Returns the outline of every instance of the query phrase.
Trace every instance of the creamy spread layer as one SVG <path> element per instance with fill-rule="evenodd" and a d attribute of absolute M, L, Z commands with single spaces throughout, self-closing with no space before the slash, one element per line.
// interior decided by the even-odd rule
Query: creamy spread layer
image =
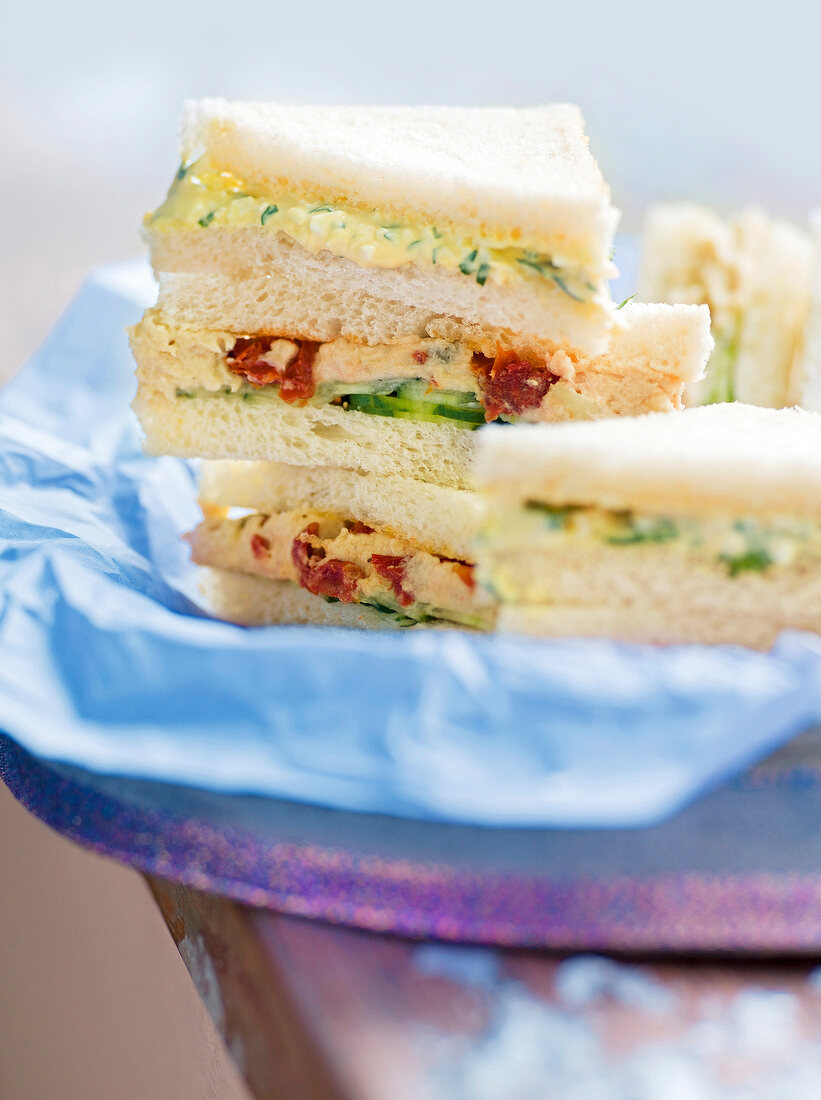
<path fill-rule="evenodd" d="M 550 577 L 546 574 L 544 592 L 522 591 L 521 571 L 515 558 L 526 546 L 530 557 L 559 548 L 571 562 L 582 548 L 607 547 L 622 552 L 656 550 L 660 553 L 685 556 L 690 567 L 715 570 L 729 578 L 821 563 L 821 526 L 812 521 L 793 517 L 694 517 L 675 515 L 655 515 L 578 506 L 554 507 L 534 500 L 521 507 L 491 507 L 479 537 L 490 561 L 488 583 L 498 597 L 507 600 L 549 598 Z"/>
<path fill-rule="evenodd" d="M 560 349 L 545 358 L 502 350 L 492 359 L 474 352 L 462 343 L 427 337 L 384 345 L 366 345 L 342 338 L 323 343 L 272 336 L 241 337 L 225 332 L 199 332 L 193 342 L 180 343 L 180 335 L 153 316 L 141 328 L 163 359 L 146 358 L 139 369 L 140 381 L 179 399 L 227 397 L 251 402 L 273 400 L 318 406 L 332 404 L 345 410 L 397 418 L 446 423 L 471 430 L 492 419 L 534 421 L 592 418 L 623 411 L 617 397 L 630 389 L 625 379 L 593 370 L 580 373 L 572 357 Z M 628 403 L 627 411 L 636 412 L 671 405 L 663 389 L 651 380 L 645 380 Z"/>
<path fill-rule="evenodd" d="M 238 228 L 256 227 L 288 237 L 312 253 L 326 251 L 366 267 L 397 268 L 407 264 L 439 267 L 467 276 L 481 285 L 488 283 L 503 285 L 519 278 L 557 287 L 579 303 L 597 298 L 610 271 L 590 272 L 558 257 L 521 247 L 518 241 L 480 237 L 456 227 L 425 225 L 395 219 L 377 210 L 359 210 L 320 201 L 311 201 L 287 194 L 260 196 L 247 184 L 226 171 L 214 171 L 202 160 L 180 167 L 163 204 L 146 219 L 152 230 L 203 229 L 220 226 Z"/>
<path fill-rule="evenodd" d="M 270 514 L 255 513 L 238 519 L 214 517 L 205 520 L 189 537 L 195 563 L 232 569 L 274 580 L 290 581 L 325 599 L 367 605 L 390 618 L 398 627 L 437 621 L 478 629 L 491 629 L 495 606 L 491 598 L 474 584 L 472 564 L 435 555 L 383 528 L 377 530 L 363 523 L 331 514 L 305 510 Z"/>

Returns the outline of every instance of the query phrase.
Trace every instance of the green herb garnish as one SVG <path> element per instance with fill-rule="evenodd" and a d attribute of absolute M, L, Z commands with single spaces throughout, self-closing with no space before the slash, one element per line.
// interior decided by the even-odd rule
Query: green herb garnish
<path fill-rule="evenodd" d="M 478 254 L 478 250 L 476 248 L 466 256 L 459 266 L 459 270 L 464 274 L 468 275 L 474 273 L 476 269 L 476 261 Z"/>
<path fill-rule="evenodd" d="M 198 219 L 198 224 L 204 228 L 210 225 L 213 220 L 215 216 L 216 211 L 212 210 L 202 218 Z"/>
<path fill-rule="evenodd" d="M 573 300 L 579 302 L 584 302 L 584 298 L 572 292 L 561 277 L 554 272 L 551 277 L 558 287 Z"/>
<path fill-rule="evenodd" d="M 565 528 L 570 517 L 582 509 L 580 505 L 555 506 L 529 499 L 524 506 L 526 510 L 540 513 L 543 517 L 547 528 L 551 530 L 561 530 Z"/>
<path fill-rule="evenodd" d="M 264 225 L 269 218 L 278 212 L 278 207 L 274 204 L 268 204 L 261 215 L 261 224 Z"/>
<path fill-rule="evenodd" d="M 730 577 L 735 577 L 741 573 L 746 571 L 761 572 L 774 564 L 774 560 L 764 547 L 748 548 L 744 553 L 738 555 L 722 554 L 719 559 L 727 565 Z"/>
<path fill-rule="evenodd" d="M 677 524 L 669 518 L 661 517 L 656 519 L 636 518 L 628 516 L 623 516 L 625 528 L 623 533 L 608 536 L 604 539 L 608 544 L 621 546 L 645 543 L 657 543 L 671 540 L 679 536 L 680 532 Z"/>

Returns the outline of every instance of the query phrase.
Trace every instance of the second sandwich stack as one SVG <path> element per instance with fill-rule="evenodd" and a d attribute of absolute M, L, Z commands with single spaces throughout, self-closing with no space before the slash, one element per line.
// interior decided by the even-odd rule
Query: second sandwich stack
<path fill-rule="evenodd" d="M 189 105 L 183 122 L 183 163 L 165 202 L 145 223 L 160 288 L 159 302 L 131 333 L 140 384 L 135 404 L 150 452 L 256 462 L 209 471 L 202 489 L 207 518 L 192 538 L 195 560 L 220 569 L 215 595 L 218 612 L 239 622 L 324 621 L 395 625 L 440 622 L 486 628 L 494 623 L 494 603 L 475 588 L 469 552 L 476 512 L 471 470 L 477 428 L 487 421 L 557 421 L 676 409 L 684 386 L 699 378 L 711 347 L 707 310 L 697 306 L 630 305 L 617 312 L 607 290 L 616 213 L 589 149 L 577 108 L 561 106 L 533 109 L 299 108 L 206 101 Z"/>

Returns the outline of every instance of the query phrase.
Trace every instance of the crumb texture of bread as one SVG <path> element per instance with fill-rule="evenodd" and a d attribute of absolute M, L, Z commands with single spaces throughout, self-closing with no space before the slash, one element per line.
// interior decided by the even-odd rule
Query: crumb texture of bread
<path fill-rule="evenodd" d="M 201 465 L 200 500 L 207 507 L 229 508 L 239 507 L 267 513 L 304 509 L 337 514 L 387 531 L 447 557 L 469 560 L 482 515 L 482 500 L 475 492 L 447 488 L 409 478 L 362 473 L 346 469 L 322 467 L 301 467 L 274 462 L 206 461 Z"/>
<path fill-rule="evenodd" d="M 821 416 L 801 409 L 769 409 L 730 403 L 631 418 L 617 417 L 584 423 L 486 428 L 480 434 L 475 474 L 477 484 L 488 493 L 511 501 L 532 499 L 554 505 L 577 504 L 661 514 L 701 514 L 821 516 Z"/>
<path fill-rule="evenodd" d="M 784 220 L 772 218 L 758 208 L 748 208 L 726 221 L 709 209 L 693 203 L 670 203 L 651 208 L 644 227 L 638 295 L 644 300 L 677 303 L 705 303 L 710 307 L 714 333 L 732 359 L 731 389 L 735 401 L 778 409 L 800 401 L 801 389 L 794 376 L 809 312 L 814 250 L 807 234 Z M 710 385 L 694 384 L 687 391 L 685 402 L 695 406 L 709 399 Z"/>
<path fill-rule="evenodd" d="M 501 608 L 497 622 L 497 631 L 548 638 L 601 637 L 623 642 L 659 645 L 691 644 L 714 645 L 740 645 L 752 649 L 769 650 L 784 629 L 821 630 L 821 618 L 810 621 L 805 613 L 798 622 L 774 608 L 757 608 L 750 615 L 733 608 L 731 600 L 718 599 L 708 606 L 692 610 L 683 605 L 672 609 L 669 603 L 653 604 L 643 600 L 628 608 L 610 606 L 508 605 Z"/>
<path fill-rule="evenodd" d="M 411 478 L 460 489 L 469 488 L 476 432 L 454 427 L 346 411 L 336 406 L 296 407 L 274 398 L 250 402 L 234 397 L 172 397 L 140 386 L 133 406 L 143 427 L 147 452 L 193 458 L 269 460 L 309 466 L 337 466 L 363 472 Z"/>
<path fill-rule="evenodd" d="M 649 374 L 687 384 L 697 381 L 702 375 L 714 343 L 710 330 L 710 314 L 706 305 L 630 303 L 622 309 L 622 324 L 613 329 L 611 342 L 607 351 L 595 360 L 596 369 L 619 374 L 627 381 L 633 376 Z"/>
<path fill-rule="evenodd" d="M 204 154 L 213 167 L 231 172 L 262 195 L 287 190 L 298 195 L 399 214 L 425 224 L 443 223 L 474 228 L 488 236 L 514 236 L 537 248 L 590 265 L 606 264 L 618 216 L 589 147 L 580 110 L 568 104 L 530 108 L 385 107 L 288 106 L 264 103 L 232 103 L 218 98 L 187 102 L 182 121 L 181 150 L 185 163 Z"/>
<path fill-rule="evenodd" d="M 791 378 L 791 401 L 815 412 L 821 412 L 821 207 L 812 211 L 810 222 L 813 247 L 813 267 L 812 274 L 810 312 L 800 345 L 797 350 Z"/>
<path fill-rule="evenodd" d="M 381 630 L 397 629 L 391 619 L 364 605 L 328 602 L 291 582 L 270 580 L 234 571 L 210 568 L 203 571 L 201 589 L 209 609 L 216 617 L 238 625 L 254 627 L 269 625 L 318 625 Z"/>
<path fill-rule="evenodd" d="M 474 326 L 525 344 L 540 344 L 548 333 L 551 343 L 584 353 L 597 355 L 605 350 L 613 317 L 612 303 L 603 300 L 575 301 L 550 280 L 523 278 L 506 285 L 485 284 L 441 267 L 424 268 L 409 264 L 396 268 L 365 267 L 327 252 L 314 254 L 285 237 L 245 228 L 213 227 L 206 231 L 148 232 L 153 267 L 160 283 L 159 305 L 175 323 L 234 331 L 261 332 L 283 330 L 311 339 L 326 340 L 341 335 L 377 344 L 424 332 L 435 318 L 449 318 L 466 330 Z"/>

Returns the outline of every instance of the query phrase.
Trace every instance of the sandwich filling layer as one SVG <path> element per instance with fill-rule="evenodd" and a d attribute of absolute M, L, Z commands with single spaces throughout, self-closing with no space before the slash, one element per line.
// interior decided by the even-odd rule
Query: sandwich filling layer
<path fill-rule="evenodd" d="M 206 230 L 210 227 L 256 228 L 294 240 L 311 253 L 326 251 L 364 267 L 397 268 L 410 264 L 422 267 L 438 267 L 460 274 L 482 286 L 488 284 L 505 285 L 523 279 L 550 289 L 557 288 L 577 303 L 604 299 L 605 279 L 614 274 L 609 265 L 598 271 L 588 270 L 559 257 L 523 247 L 520 240 L 481 236 L 454 226 L 423 225 L 376 210 L 357 209 L 323 201 L 306 199 L 286 194 L 260 195 L 248 184 L 228 172 L 214 170 L 201 160 L 180 167 L 163 204 L 145 220 L 152 231 Z"/>
<path fill-rule="evenodd" d="M 594 602 L 616 603 L 637 585 L 640 591 L 645 575 L 643 570 L 663 569 L 668 584 L 673 573 L 703 581 L 738 583 L 744 578 L 772 579 L 790 573 L 796 576 L 821 568 L 821 525 L 809 519 L 790 517 L 696 517 L 609 510 L 584 506 L 554 506 L 533 500 L 523 507 L 491 506 L 482 530 L 478 554 L 482 580 L 497 598 L 510 603 Z M 677 585 L 661 586 L 660 595 L 675 603 Z M 589 567 L 596 570 L 596 575 L 584 572 Z"/>
<path fill-rule="evenodd" d="M 437 622 L 480 630 L 491 630 L 495 615 L 495 602 L 475 585 L 472 564 L 434 554 L 384 528 L 377 530 L 361 522 L 333 514 L 306 510 L 270 514 L 256 513 L 235 519 L 218 516 L 206 518 L 190 536 L 193 559 L 197 564 L 232 570 L 273 580 L 290 581 L 324 600 L 370 606 L 400 628 Z"/>
<path fill-rule="evenodd" d="M 331 406 L 342 411 L 442 424 L 470 430 L 492 420 L 533 422 L 588 419 L 617 414 L 668 410 L 679 405 L 682 382 L 674 367 L 668 372 L 633 367 L 629 374 L 593 360 L 580 359 L 562 350 L 541 356 L 501 348 L 492 359 L 463 343 L 428 337 L 371 346 L 343 338 L 323 342 L 266 335 L 238 336 L 229 332 L 169 328 L 156 311 L 150 311 L 131 335 L 141 383 L 175 400 L 210 398 L 263 404 L 271 399 L 299 406 Z"/>

